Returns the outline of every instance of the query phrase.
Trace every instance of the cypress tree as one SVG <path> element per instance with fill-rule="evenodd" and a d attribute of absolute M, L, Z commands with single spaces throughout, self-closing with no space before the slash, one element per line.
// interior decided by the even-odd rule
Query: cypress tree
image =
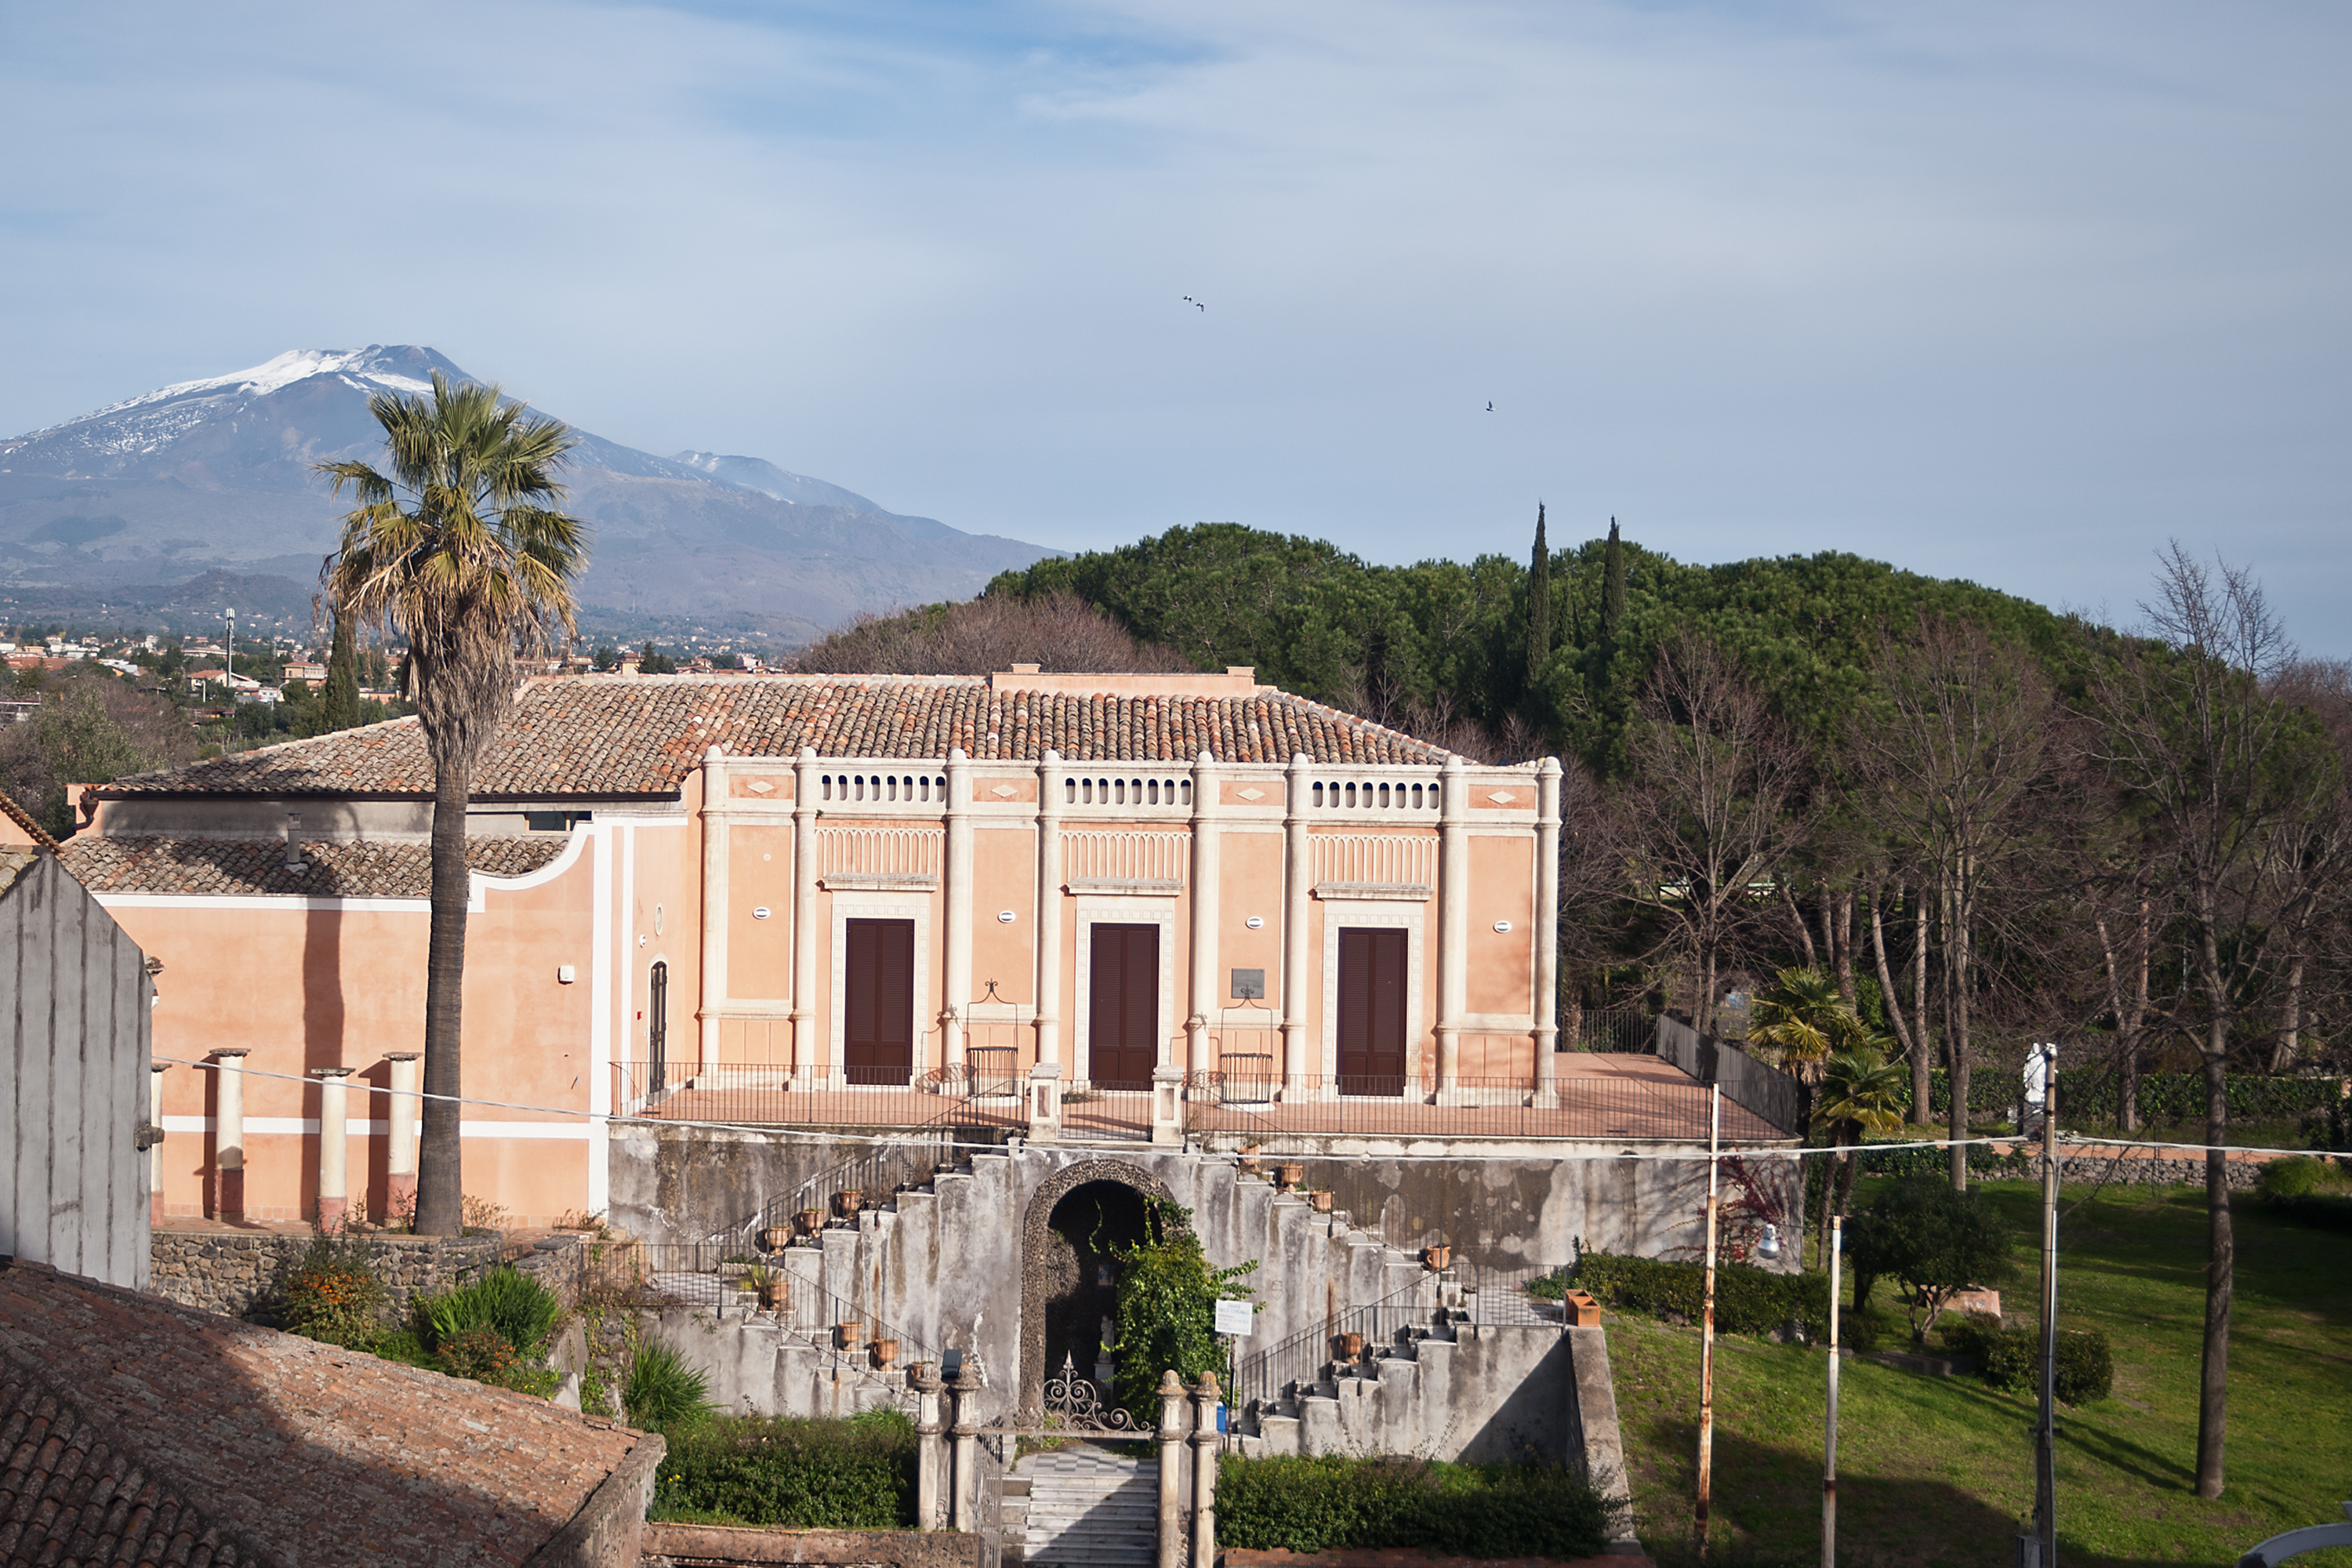
<path fill-rule="evenodd" d="M 1625 610 L 1626 585 L 1624 558 L 1617 521 L 1612 517 L 1604 552 L 1604 578 L 1601 613 L 1600 637 L 1604 649 L 1604 658 L 1613 653 L 1616 640 L 1622 629 Z"/>
<path fill-rule="evenodd" d="M 1528 623 L 1526 689 L 1531 702 L 1538 690 L 1551 654 L 1551 559 L 1547 542 L 1544 506 L 1539 503 L 1531 559 Z"/>
<path fill-rule="evenodd" d="M 323 697 L 323 731 L 331 732 L 357 727 L 361 721 L 357 655 L 353 636 L 347 619 L 340 614 L 336 616 Z"/>

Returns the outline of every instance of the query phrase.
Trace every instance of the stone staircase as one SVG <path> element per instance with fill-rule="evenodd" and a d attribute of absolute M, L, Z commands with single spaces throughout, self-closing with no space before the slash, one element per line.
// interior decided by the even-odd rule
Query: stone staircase
<path fill-rule="evenodd" d="M 1155 1459 L 1125 1458 L 1085 1444 L 1021 1458 L 1006 1480 L 1000 1519 L 1008 1549 L 1019 1542 L 1024 1562 L 1057 1568 L 1150 1568 L 1157 1551 L 1159 1468 Z"/>

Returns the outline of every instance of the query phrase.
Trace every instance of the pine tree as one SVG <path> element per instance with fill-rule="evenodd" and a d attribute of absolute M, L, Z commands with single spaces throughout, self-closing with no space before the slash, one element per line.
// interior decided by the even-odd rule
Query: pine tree
<path fill-rule="evenodd" d="M 361 722 L 357 654 L 354 638 L 347 617 L 336 616 L 323 697 L 322 733 L 356 728 Z"/>
<path fill-rule="evenodd" d="M 1537 699 L 1551 653 L 1551 559 L 1547 542 L 1544 506 L 1539 502 L 1531 561 L 1528 600 L 1526 688 L 1530 702 Z"/>

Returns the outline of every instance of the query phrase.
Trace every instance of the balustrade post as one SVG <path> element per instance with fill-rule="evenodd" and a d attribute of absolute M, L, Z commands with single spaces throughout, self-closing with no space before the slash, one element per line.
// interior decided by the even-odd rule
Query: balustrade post
<path fill-rule="evenodd" d="M 1192 1530 L 1192 1568 L 1216 1568 L 1214 1500 L 1222 1440 L 1216 1426 L 1223 1395 L 1213 1371 L 1204 1372 L 1192 1393 L 1194 1406 L 1194 1429 L 1191 1440 L 1193 1447 L 1194 1480 Z"/>
<path fill-rule="evenodd" d="M 941 1379 L 933 1364 L 919 1365 L 910 1380 L 918 1396 L 919 1472 L 918 1477 L 918 1528 L 925 1530 L 940 1530 L 949 1524 L 947 1500 L 950 1459 L 941 1415 Z"/>
<path fill-rule="evenodd" d="M 1190 1463 L 1184 1447 L 1186 1422 L 1184 1408 L 1186 1393 L 1174 1369 L 1165 1370 L 1159 1390 L 1160 1409 L 1157 1433 L 1159 1478 L 1158 1544 L 1156 1568 L 1187 1568 L 1186 1542 Z"/>
<path fill-rule="evenodd" d="M 950 1528 L 967 1531 L 978 1529 L 980 1499 L 976 1459 L 978 1426 L 975 1407 L 980 1391 L 971 1353 L 967 1352 L 949 1385 L 952 1415 L 952 1466 L 949 1490 Z"/>

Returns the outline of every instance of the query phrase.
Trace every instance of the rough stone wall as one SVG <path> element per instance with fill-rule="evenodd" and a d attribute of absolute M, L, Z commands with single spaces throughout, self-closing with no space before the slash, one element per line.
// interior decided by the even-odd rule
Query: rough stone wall
<path fill-rule="evenodd" d="M 2085 1157 L 2061 1158 L 2059 1162 L 2062 1186 L 2095 1186 L 2103 1182 L 2112 1185 L 2205 1185 L 2207 1166 L 2202 1155 L 2186 1159 L 2158 1159 Z M 2228 1184 L 2233 1190 L 2251 1190 L 2257 1184 L 2263 1164 L 2250 1161 L 2231 1160 L 2225 1163 Z M 2027 1179 L 2038 1179 L 2038 1166 L 2028 1171 Z"/>
<path fill-rule="evenodd" d="M 282 1270 L 310 1249 L 312 1237 L 275 1233 L 247 1235 L 163 1231 L 152 1236 L 151 1292 L 181 1304 L 243 1319 L 267 1305 Z M 386 1285 L 394 1311 L 404 1314 L 416 1295 L 442 1290 L 461 1282 L 499 1261 L 502 1243 L 497 1235 L 453 1238 L 381 1236 L 356 1239 Z M 533 1258 L 528 1267 L 544 1268 Z"/>

